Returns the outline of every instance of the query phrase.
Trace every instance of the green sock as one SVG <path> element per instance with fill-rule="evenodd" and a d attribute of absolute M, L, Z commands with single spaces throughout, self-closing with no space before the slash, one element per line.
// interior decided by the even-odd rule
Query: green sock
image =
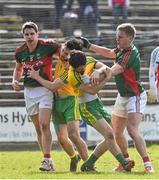
<path fill-rule="evenodd" d="M 120 164 L 125 164 L 127 162 L 123 154 L 121 153 L 119 153 L 116 157 L 116 158 Z"/>
<path fill-rule="evenodd" d="M 91 166 L 92 165 L 97 161 L 98 157 L 97 157 L 93 154 L 91 154 L 91 155 L 85 162 L 86 165 Z"/>
<path fill-rule="evenodd" d="M 77 157 L 76 152 L 74 155 L 69 158 L 74 161 L 74 159 L 75 161 Z"/>

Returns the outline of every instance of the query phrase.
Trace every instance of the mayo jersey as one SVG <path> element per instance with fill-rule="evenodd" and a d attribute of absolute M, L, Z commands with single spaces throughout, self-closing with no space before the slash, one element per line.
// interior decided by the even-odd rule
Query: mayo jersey
<path fill-rule="evenodd" d="M 86 93 L 82 92 L 79 88 L 80 85 L 83 84 L 84 84 L 83 77 L 88 76 L 90 76 L 92 73 L 95 65 L 97 61 L 92 57 L 87 57 L 87 61 L 85 70 L 83 75 L 80 74 L 75 71 L 74 68 L 70 67 L 68 72 L 63 74 L 61 77 L 61 78 L 65 84 L 66 83 L 67 83 L 73 86 L 78 93 L 78 96 L 83 99 L 82 102 L 85 103 L 83 102 L 88 102 L 90 100 L 96 99 L 97 97 L 97 95 L 93 95 Z M 88 99 L 85 99 L 86 98 Z M 80 102 L 80 99 L 79 100 Z"/>
<path fill-rule="evenodd" d="M 62 75 L 66 73 L 66 75 L 69 69 L 69 63 L 67 61 L 63 61 L 60 59 L 58 59 L 56 64 L 55 66 L 54 79 L 60 78 L 61 76 Z M 61 93 L 61 95 L 72 96 L 78 96 L 78 92 L 74 87 L 69 84 L 64 84 L 66 85 L 62 87 L 57 90 L 57 92 L 60 96 Z"/>
<path fill-rule="evenodd" d="M 151 56 L 149 70 L 149 82 L 151 87 L 154 87 L 155 85 L 156 84 L 159 89 L 159 47 L 157 47 L 152 51 Z"/>
<path fill-rule="evenodd" d="M 24 86 L 32 87 L 36 87 L 41 86 L 37 81 L 31 78 L 29 78 L 27 73 L 29 69 L 33 66 L 35 70 L 39 70 L 40 76 L 47 80 L 52 81 L 52 56 L 55 54 L 59 54 L 60 52 L 60 44 L 56 42 L 47 40 L 38 40 L 37 46 L 35 50 L 33 52 L 29 52 L 29 50 L 26 44 L 26 43 L 16 49 L 15 54 L 15 58 L 17 62 L 22 64 L 23 65 L 24 73 Z"/>
<path fill-rule="evenodd" d="M 117 63 L 121 65 L 123 67 L 124 71 L 124 72 L 119 74 L 115 76 L 115 80 L 116 82 L 117 88 L 121 96 L 125 97 L 129 97 L 136 96 L 140 95 L 144 90 L 141 84 L 140 79 L 140 69 L 141 65 L 140 60 L 140 55 L 136 47 L 132 44 L 130 48 L 125 49 L 121 51 L 117 47 L 115 50 L 116 56 L 115 63 Z"/>

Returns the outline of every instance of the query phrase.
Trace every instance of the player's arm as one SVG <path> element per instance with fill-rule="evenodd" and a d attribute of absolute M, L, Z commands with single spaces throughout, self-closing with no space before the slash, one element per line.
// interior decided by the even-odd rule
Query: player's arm
<path fill-rule="evenodd" d="M 66 84 L 59 78 L 53 81 L 53 82 L 46 80 L 39 75 L 39 70 L 37 71 L 34 70 L 33 67 L 29 70 L 28 69 L 28 74 L 30 78 L 35 79 L 37 81 L 43 86 L 53 92 L 54 92 L 59 88 L 60 88 Z"/>
<path fill-rule="evenodd" d="M 19 82 L 21 80 L 23 73 L 23 67 L 21 63 L 16 62 L 15 68 L 13 72 L 12 85 L 13 89 L 16 91 L 20 91 L 21 89 Z"/>
<path fill-rule="evenodd" d="M 90 50 L 103 56 L 107 58 L 109 58 L 113 59 L 117 56 L 116 55 L 114 51 L 114 49 L 112 49 L 100 46 L 90 43 L 91 42 L 87 39 L 83 37 L 80 37 L 81 41 L 82 39 L 83 45 L 84 47 Z"/>
<path fill-rule="evenodd" d="M 106 65 L 100 62 L 98 62 L 96 63 L 94 68 L 95 68 L 93 73 L 92 73 L 90 77 L 91 79 L 91 83 L 94 84 L 99 84 L 99 82 L 105 78 L 107 78 L 107 81 L 111 78 L 112 74 L 111 69 Z"/>
<path fill-rule="evenodd" d="M 124 72 L 124 69 L 120 64 L 116 63 L 110 68 L 112 72 L 112 76 L 113 74 L 114 76 Z"/>

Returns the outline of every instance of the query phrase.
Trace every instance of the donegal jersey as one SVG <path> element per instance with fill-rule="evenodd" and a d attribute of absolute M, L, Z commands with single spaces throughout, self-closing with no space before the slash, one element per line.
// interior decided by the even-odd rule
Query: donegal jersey
<path fill-rule="evenodd" d="M 74 87 L 78 93 L 78 96 L 84 96 L 85 93 L 78 89 L 80 85 L 84 83 L 83 81 L 83 77 L 86 76 L 92 75 L 91 74 L 93 71 L 94 67 L 96 63 L 96 60 L 92 57 L 87 57 L 86 67 L 83 75 L 82 75 L 78 73 L 71 67 L 70 67 L 68 72 L 66 74 L 66 72 L 62 75 L 61 76 L 61 80 L 62 78 L 63 82 L 67 84 L 68 83 Z"/>
<path fill-rule="evenodd" d="M 55 54 L 59 54 L 60 50 L 60 44 L 56 42 L 52 41 L 44 40 L 38 40 L 37 46 L 35 50 L 34 51 L 30 53 L 26 43 L 16 49 L 15 56 L 15 58 L 17 62 L 22 64 L 23 65 L 24 73 L 24 86 L 32 87 L 36 87 L 41 86 L 37 81 L 31 78 L 29 78 L 27 73 L 29 69 L 33 66 L 35 70 L 40 70 L 39 72 L 40 76 L 47 80 L 51 81 L 52 79 L 52 56 Z"/>
<path fill-rule="evenodd" d="M 115 49 L 116 56 L 115 63 L 117 63 L 121 65 L 123 67 L 124 71 L 124 72 L 115 76 L 115 80 L 116 82 L 117 88 L 121 96 L 126 97 L 137 96 L 141 94 L 144 90 L 141 84 L 140 79 L 140 65 L 141 67 L 140 60 L 140 55 L 136 47 L 132 44 L 130 48 L 125 49 L 121 51 L 117 48 L 118 49 Z"/>
<path fill-rule="evenodd" d="M 63 61 L 60 59 L 58 59 L 57 63 L 56 63 L 54 75 L 54 79 L 60 78 L 60 76 L 66 72 L 66 75 L 68 70 L 69 70 L 69 66 L 68 62 L 64 61 Z M 66 84 L 66 85 L 62 87 L 57 90 L 57 92 L 60 96 L 60 94 L 68 96 L 76 96 L 78 95 L 78 91 L 73 88 L 70 84 Z"/>
<path fill-rule="evenodd" d="M 151 56 L 150 62 L 149 73 L 149 82 L 151 87 L 154 87 L 155 85 L 156 84 L 159 89 L 159 47 L 157 47 L 152 51 Z"/>

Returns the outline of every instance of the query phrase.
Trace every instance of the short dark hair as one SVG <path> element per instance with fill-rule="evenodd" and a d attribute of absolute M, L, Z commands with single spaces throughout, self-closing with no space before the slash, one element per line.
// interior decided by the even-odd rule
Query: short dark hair
<path fill-rule="evenodd" d="M 29 22 L 24 23 L 22 27 L 22 33 L 24 33 L 24 30 L 27 28 L 33 28 L 37 34 L 38 30 L 38 28 L 37 24 L 33 23 L 35 22 L 27 21 Z"/>
<path fill-rule="evenodd" d="M 69 63 L 73 68 L 77 68 L 82 65 L 86 65 L 86 56 L 84 52 L 77 50 L 72 50 L 72 52 L 70 54 Z"/>
<path fill-rule="evenodd" d="M 75 50 L 73 49 L 78 50 L 82 51 L 82 42 L 80 40 L 76 39 L 70 39 L 72 40 L 68 40 L 65 45 L 66 45 L 66 49 L 67 48 L 70 50 Z"/>

